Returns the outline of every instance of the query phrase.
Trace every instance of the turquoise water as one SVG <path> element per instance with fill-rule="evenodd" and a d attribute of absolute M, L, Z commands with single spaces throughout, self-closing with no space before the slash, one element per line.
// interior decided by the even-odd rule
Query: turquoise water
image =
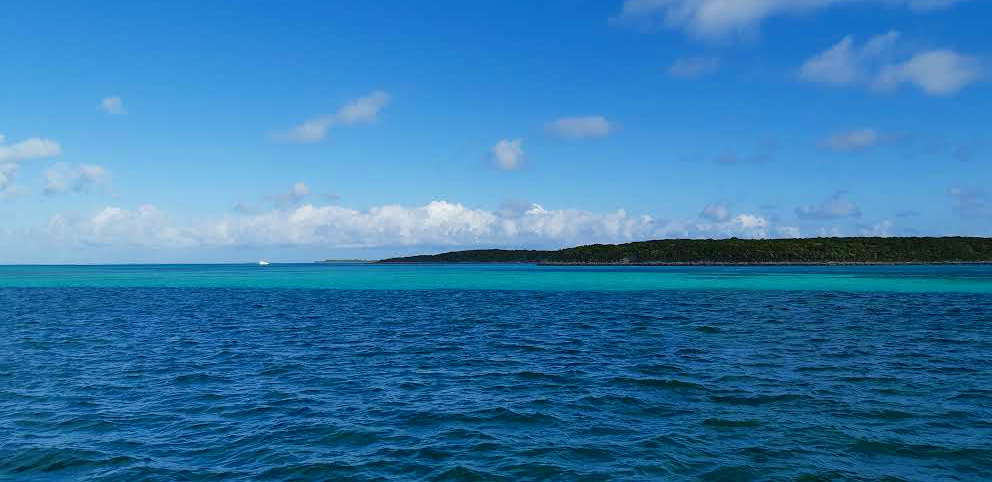
<path fill-rule="evenodd" d="M 763 290 L 935 293 L 992 293 L 992 265 L 936 266 L 881 266 L 771 267 L 547 267 L 531 265 L 376 265 L 354 264 L 276 264 L 264 267 L 247 265 L 140 265 L 118 266 L 0 266 L 0 287 L 120 287 L 223 288 L 275 288 L 385 290 L 459 289 L 482 290 L 607 291 L 668 290 Z"/>

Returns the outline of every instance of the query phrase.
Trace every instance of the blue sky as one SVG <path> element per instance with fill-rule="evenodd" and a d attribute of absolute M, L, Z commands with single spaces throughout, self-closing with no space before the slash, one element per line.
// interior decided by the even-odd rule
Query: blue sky
<path fill-rule="evenodd" d="M 775 237 L 841 235 L 992 235 L 989 32 L 992 4 L 976 0 L 704 0 L 348 2 L 259 1 L 77 2 L 39 0 L 6 4 L 0 22 L 3 57 L 0 98 L 0 263 L 189 262 L 254 260 L 303 261 L 328 257 L 373 257 L 479 247 L 550 247 L 674 237 Z"/>

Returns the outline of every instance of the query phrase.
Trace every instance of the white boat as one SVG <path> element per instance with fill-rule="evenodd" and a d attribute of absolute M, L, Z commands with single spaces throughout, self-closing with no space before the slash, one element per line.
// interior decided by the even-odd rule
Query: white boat
<path fill-rule="evenodd" d="M 260 260 L 258 263 L 259 266 L 267 266 L 271 264 L 269 262 L 264 260 Z"/>

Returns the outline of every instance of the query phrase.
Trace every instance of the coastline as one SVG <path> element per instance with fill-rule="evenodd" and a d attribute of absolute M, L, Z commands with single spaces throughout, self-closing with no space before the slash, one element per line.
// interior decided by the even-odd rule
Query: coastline
<path fill-rule="evenodd" d="M 385 260 L 372 262 L 369 264 L 398 265 L 439 265 L 443 264 L 456 265 L 518 265 L 559 266 L 563 267 L 572 266 L 580 267 L 585 266 L 611 266 L 618 267 L 622 266 L 663 267 L 749 267 L 772 266 L 915 266 L 953 266 L 974 265 L 979 266 L 992 265 L 992 261 L 934 261 L 874 262 L 870 261 L 862 262 L 629 262 L 625 263 L 621 262 L 614 263 L 608 262 L 526 262 L 504 261 L 389 261 Z"/>

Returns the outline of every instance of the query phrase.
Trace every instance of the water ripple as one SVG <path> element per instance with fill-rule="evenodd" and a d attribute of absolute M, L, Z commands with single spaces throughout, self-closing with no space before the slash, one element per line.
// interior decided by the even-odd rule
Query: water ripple
<path fill-rule="evenodd" d="M 964 481 L 992 479 L 992 337 L 989 295 L 960 293 L 848 293 L 785 291 L 645 291 L 631 292 L 303 290 L 200 288 L 0 288 L 0 480 L 57 481 L 539 480 L 753 480 L 826 481 L 911 480 Z"/>

